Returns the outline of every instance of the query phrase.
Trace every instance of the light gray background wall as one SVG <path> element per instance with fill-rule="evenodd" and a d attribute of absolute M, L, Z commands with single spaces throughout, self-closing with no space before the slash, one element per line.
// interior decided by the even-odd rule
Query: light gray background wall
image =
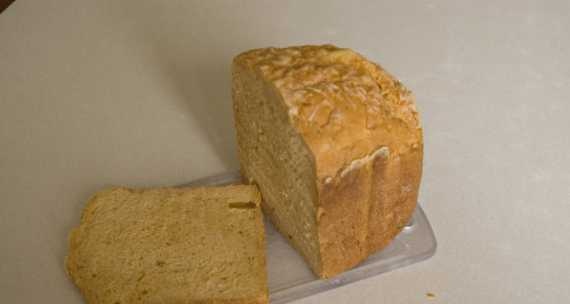
<path fill-rule="evenodd" d="M 84 200 L 102 186 L 113 184 L 137 186 L 170 185 L 237 168 L 230 104 L 229 67 L 233 55 L 248 48 L 328 42 L 356 49 L 394 73 L 415 92 L 425 131 L 425 170 L 420 198 L 439 239 L 438 253 L 427 261 L 297 302 L 312 303 L 560 303 L 570 298 L 567 282 L 570 275 L 570 135 L 570 38 L 570 1 L 260 1 L 42 1 L 18 0 L 0 16 L 0 297 L 3 303 L 82 303 L 63 270 L 67 231 L 77 223 Z M 427 299 L 425 292 L 434 292 L 436 299 Z"/>

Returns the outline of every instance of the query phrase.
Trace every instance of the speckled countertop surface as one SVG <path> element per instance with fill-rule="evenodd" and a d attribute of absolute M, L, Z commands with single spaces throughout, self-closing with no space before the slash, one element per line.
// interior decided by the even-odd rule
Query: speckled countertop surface
<path fill-rule="evenodd" d="M 234 133 L 232 128 L 229 67 L 232 56 L 248 48 L 329 42 L 354 49 L 381 63 L 415 92 L 425 131 L 425 164 L 421 200 L 439 241 L 438 253 L 430 260 L 296 302 L 312 303 L 561 303 L 569 298 L 570 257 L 570 76 L 569 1 L 478 1 L 471 4 L 454 1 L 358 2 L 335 1 L 249 2 L 219 1 L 42 1 L 18 0 L 0 15 L 0 242 L 0 298 L 3 303 L 81 303 L 81 298 L 63 272 L 67 230 L 77 223 L 82 204 L 97 189 L 112 184 L 139 186 L 177 184 L 237 168 Z"/>

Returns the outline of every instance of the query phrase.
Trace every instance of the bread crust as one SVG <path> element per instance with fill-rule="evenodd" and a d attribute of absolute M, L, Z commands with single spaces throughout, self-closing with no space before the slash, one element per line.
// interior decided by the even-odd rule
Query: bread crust
<path fill-rule="evenodd" d="M 314 159 L 314 172 L 317 195 L 314 204 L 318 208 L 317 217 L 321 266 L 312 268 L 320 277 L 331 277 L 354 266 L 376 251 L 385 247 L 410 219 L 416 205 L 422 170 L 423 146 L 422 131 L 413 96 L 398 80 L 378 65 L 369 61 L 356 52 L 330 45 L 256 49 L 241 54 L 234 59 L 234 64 L 253 72 L 269 86 L 273 86 L 286 106 L 290 122 L 302 138 Z"/>

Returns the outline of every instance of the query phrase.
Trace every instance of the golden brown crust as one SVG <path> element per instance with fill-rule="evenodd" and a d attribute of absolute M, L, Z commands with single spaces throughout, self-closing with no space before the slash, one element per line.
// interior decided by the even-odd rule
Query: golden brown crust
<path fill-rule="evenodd" d="M 365 165 L 353 170 L 334 182 L 323 185 L 320 191 L 320 204 L 318 216 L 319 226 L 319 240 L 321 244 L 322 271 L 318 274 L 326 279 L 353 267 L 377 251 L 385 248 L 410 220 L 416 205 L 418 194 L 418 187 L 421 176 L 422 152 L 421 147 L 405 154 L 393 156 L 378 156 Z"/>
<path fill-rule="evenodd" d="M 239 55 L 235 61 L 254 69 L 267 81 L 273 84 L 281 94 L 288 107 L 290 119 L 316 157 L 317 175 L 320 181 L 334 176 L 354 160 L 364 157 L 382 146 L 388 146 L 393 153 L 404 152 L 414 145 L 419 145 L 414 129 L 420 128 L 418 115 L 411 93 L 397 80 L 377 65 L 370 62 L 360 55 L 350 49 L 341 49 L 331 45 L 293 47 L 280 49 L 276 48 L 257 49 Z"/>
<path fill-rule="evenodd" d="M 324 184 L 320 191 L 320 204 L 318 208 L 317 217 L 319 229 L 319 239 L 321 251 L 321 269 L 318 274 L 322 277 L 330 277 L 352 267 L 361 261 L 367 254 L 367 228 L 369 212 L 369 197 L 371 182 L 370 168 L 366 166 L 358 170 L 354 170 L 333 182 Z"/>
<path fill-rule="evenodd" d="M 423 143 L 419 118 L 411 92 L 396 79 L 380 67 L 351 50 L 338 48 L 331 45 L 282 48 L 268 48 L 249 51 L 236 57 L 234 63 L 252 71 L 277 91 L 288 112 L 290 122 L 301 136 L 313 156 L 318 197 L 315 201 L 321 265 L 312 267 L 320 277 L 330 277 L 352 267 L 377 250 L 385 247 L 409 220 L 415 208 L 421 175 Z"/>

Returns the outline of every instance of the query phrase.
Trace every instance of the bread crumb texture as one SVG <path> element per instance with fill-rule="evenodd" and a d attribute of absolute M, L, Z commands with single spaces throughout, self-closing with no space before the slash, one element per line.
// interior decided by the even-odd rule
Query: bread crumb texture
<path fill-rule="evenodd" d="M 117 187 L 99 192 L 90 199 L 84 210 L 79 227 L 72 230 L 69 239 L 69 250 L 65 265 L 67 273 L 79 288 L 88 303 L 126 304 L 135 303 L 267 303 L 267 288 L 265 264 L 265 244 L 259 194 L 254 186 L 228 186 L 208 188 L 176 188 L 132 189 Z"/>

